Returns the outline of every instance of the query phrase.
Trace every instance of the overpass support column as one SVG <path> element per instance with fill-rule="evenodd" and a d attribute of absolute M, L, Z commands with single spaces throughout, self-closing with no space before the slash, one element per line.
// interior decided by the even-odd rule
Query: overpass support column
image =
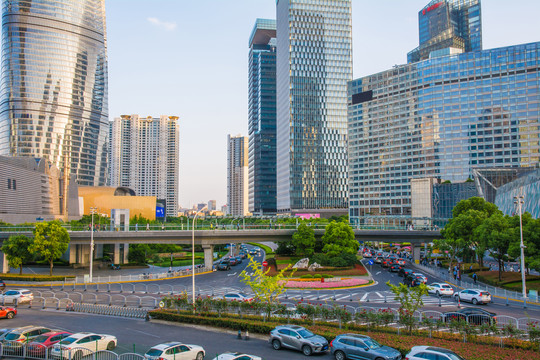
<path fill-rule="evenodd" d="M 120 264 L 120 244 L 116 243 L 114 245 L 113 262 L 116 265 Z"/>
<path fill-rule="evenodd" d="M 1 257 L 0 255 L 0 260 L 2 263 L 1 265 L 2 273 L 8 273 L 9 269 L 7 257 L 6 257 L 5 253 L 1 252 L 0 251 Z"/>
<path fill-rule="evenodd" d="M 203 245 L 204 257 L 204 266 L 208 269 L 212 269 L 213 265 L 213 256 L 214 246 L 212 245 Z"/>
<path fill-rule="evenodd" d="M 128 257 L 129 251 L 129 243 L 125 243 L 123 247 L 123 263 L 125 264 L 129 263 Z"/>
<path fill-rule="evenodd" d="M 69 260 L 68 258 L 69 264 L 73 264 L 77 263 L 77 248 L 78 246 L 74 244 L 70 244 L 69 247 Z"/>
<path fill-rule="evenodd" d="M 413 245 L 413 261 L 415 264 L 419 264 L 420 262 L 420 255 L 421 247 L 419 246 Z"/>

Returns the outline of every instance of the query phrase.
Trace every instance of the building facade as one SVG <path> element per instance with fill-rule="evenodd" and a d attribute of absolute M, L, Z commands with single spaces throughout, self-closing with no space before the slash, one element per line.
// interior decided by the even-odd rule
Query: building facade
<path fill-rule="evenodd" d="M 477 51 L 482 50 L 481 7 L 480 0 L 433 0 L 418 12 L 419 34 L 419 47 L 408 53 L 407 58 L 409 63 L 427 59 L 433 56 L 449 55 L 472 51 Z"/>
<path fill-rule="evenodd" d="M 234 216 L 244 216 L 248 214 L 249 197 L 248 194 L 248 138 L 240 135 L 235 136 L 227 135 L 227 207 L 226 214 Z"/>
<path fill-rule="evenodd" d="M 124 115 L 114 119 L 110 126 L 110 175 L 109 184 L 113 187 L 127 187 L 132 189 L 140 196 L 155 196 L 158 202 L 166 206 L 165 216 L 177 217 L 179 199 L 179 149 L 180 137 L 179 120 L 177 116 L 169 116 L 163 115 L 158 118 L 148 117 L 141 117 L 137 115 Z"/>
<path fill-rule="evenodd" d="M 504 214 L 512 216 L 520 213 L 516 202 L 516 197 L 522 197 L 522 213 L 529 212 L 534 219 L 540 218 L 540 168 L 535 168 L 523 173 L 516 179 L 498 188 L 496 194 L 495 203 Z"/>
<path fill-rule="evenodd" d="M 352 79 L 352 33 L 350 0 L 277 0 L 277 130 L 276 134 L 277 156 L 277 211 L 283 213 L 316 212 L 320 209 L 346 211 L 348 200 L 347 171 L 347 82 Z"/>
<path fill-rule="evenodd" d="M 362 217 L 373 214 L 411 216 L 411 179 L 433 177 L 460 183 L 473 177 L 473 169 L 500 167 L 508 168 L 534 166 L 540 159 L 540 42 L 439 57 L 396 67 L 390 70 L 350 81 L 349 88 L 350 219 L 355 223 L 362 223 Z"/>
<path fill-rule="evenodd" d="M 105 6 L 105 0 L 62 0 L 33 2 L 3 0 L 2 5 L 2 68 L 0 98 L 0 155 L 13 156 L 24 156 L 47 159 L 68 177 L 75 175 L 78 184 L 90 186 L 104 185 L 106 181 L 107 160 L 108 104 Z"/>
<path fill-rule="evenodd" d="M 276 21 L 267 19 L 257 19 L 249 40 L 248 108 L 249 163 L 249 212 L 260 215 L 276 213 Z"/>

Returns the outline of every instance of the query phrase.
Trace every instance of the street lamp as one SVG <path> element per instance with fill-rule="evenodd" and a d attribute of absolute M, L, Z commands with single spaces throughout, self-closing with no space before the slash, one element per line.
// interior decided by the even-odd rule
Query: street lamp
<path fill-rule="evenodd" d="M 527 297 L 526 289 L 525 270 L 525 259 L 524 252 L 525 246 L 523 241 L 522 222 L 522 206 L 524 203 L 524 195 L 514 196 L 514 202 L 518 207 L 520 222 L 520 237 L 521 259 L 521 268 L 522 286 L 522 290 L 523 298 L 526 299 Z"/>
<path fill-rule="evenodd" d="M 94 231 L 94 215 L 97 211 L 97 207 L 90 207 L 91 217 L 91 230 L 90 251 L 90 264 L 89 277 L 89 281 L 92 282 L 93 280 L 93 263 L 94 243 L 93 235 Z"/>
<path fill-rule="evenodd" d="M 193 219 L 192 230 L 192 301 L 193 307 L 195 304 L 195 240 L 194 242 L 195 236 L 195 222 L 196 218 L 199 214 L 200 213 L 208 207 L 206 206 L 205 206 L 199 210 L 195 215 Z"/>

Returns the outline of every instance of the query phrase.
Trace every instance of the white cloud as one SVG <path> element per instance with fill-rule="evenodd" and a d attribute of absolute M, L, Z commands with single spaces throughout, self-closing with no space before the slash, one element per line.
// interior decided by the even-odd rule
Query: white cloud
<path fill-rule="evenodd" d="M 174 30 L 177 26 L 177 24 L 173 22 L 171 22 L 161 21 L 160 19 L 152 17 L 148 18 L 147 17 L 148 22 L 160 28 L 162 28 L 166 30 L 166 31 L 170 31 Z"/>

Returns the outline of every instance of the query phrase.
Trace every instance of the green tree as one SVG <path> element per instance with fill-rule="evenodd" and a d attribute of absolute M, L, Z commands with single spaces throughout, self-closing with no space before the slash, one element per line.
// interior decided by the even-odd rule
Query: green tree
<path fill-rule="evenodd" d="M 53 221 L 40 223 L 35 224 L 34 232 L 34 241 L 28 250 L 32 253 L 36 253 L 48 261 L 50 266 L 50 274 L 52 277 L 53 265 L 54 260 L 60 258 L 68 248 L 70 238 L 66 229 L 62 227 L 60 222 L 56 220 Z"/>
<path fill-rule="evenodd" d="M 290 264 L 285 268 L 281 270 L 274 276 L 268 276 L 269 268 L 265 273 L 262 269 L 260 263 L 258 263 L 249 255 L 249 263 L 246 267 L 240 274 L 241 281 L 251 288 L 258 300 L 265 303 L 268 317 L 270 317 L 273 306 L 279 303 L 278 298 L 285 290 L 285 286 L 287 282 L 295 273 L 296 269 L 294 269 L 289 275 L 285 275 L 285 272 L 289 270 L 291 266 Z"/>
<path fill-rule="evenodd" d="M 152 258 L 153 254 L 155 253 L 148 244 L 130 244 L 129 249 L 128 258 L 129 262 L 133 262 L 142 265 L 147 263 L 147 259 Z"/>
<path fill-rule="evenodd" d="M 14 268 L 19 267 L 20 271 L 20 274 L 22 274 L 23 267 L 23 263 L 24 263 L 32 259 L 32 255 L 29 249 L 34 239 L 28 237 L 24 235 L 12 235 L 4 242 L 1 248 L 2 252 L 5 254 L 8 261 L 9 266 Z"/>
<path fill-rule="evenodd" d="M 314 230 L 310 227 L 303 223 L 299 225 L 297 231 L 293 234 L 292 241 L 292 245 L 296 248 L 296 252 L 298 255 L 310 257 L 314 254 L 315 244 L 315 239 Z"/>
<path fill-rule="evenodd" d="M 494 204 L 486 201 L 481 197 L 472 197 L 466 200 L 462 200 L 456 205 L 452 211 L 452 214 L 454 218 L 458 216 L 463 213 L 467 212 L 469 210 L 476 210 L 482 212 L 487 213 L 487 218 L 495 213 L 501 213 L 497 206 Z"/>
<path fill-rule="evenodd" d="M 415 323 L 414 313 L 423 306 L 423 296 L 428 295 L 427 286 L 424 284 L 414 287 L 409 287 L 402 283 L 398 284 L 397 286 L 392 284 L 388 281 L 386 284 L 390 287 L 390 291 L 395 295 L 395 298 L 400 304 L 399 310 L 400 322 L 407 327 L 409 334 L 411 333 Z"/>
<path fill-rule="evenodd" d="M 481 225 L 479 225 L 475 231 L 475 235 L 480 243 L 486 244 L 491 256 L 497 260 L 499 265 L 499 282 L 502 278 L 502 271 L 504 267 L 503 260 L 507 253 L 511 242 L 513 238 L 514 229 L 509 225 L 509 217 L 497 212 L 492 215 L 483 221 Z"/>
<path fill-rule="evenodd" d="M 526 269 L 531 268 L 540 272 L 540 219 L 533 219 L 531 215 L 527 212 L 522 215 L 523 233 L 525 264 Z M 515 215 L 509 219 L 510 226 L 513 228 L 513 237 L 508 250 L 509 255 L 515 258 L 520 258 L 521 254 L 520 241 L 520 234 L 519 215 Z"/>
<path fill-rule="evenodd" d="M 359 244 L 355 237 L 354 232 L 350 226 L 350 225 L 344 222 L 337 222 L 333 221 L 326 226 L 324 234 L 322 238 L 324 246 L 322 250 L 328 257 L 335 257 L 345 253 L 356 254 L 359 248 Z"/>

